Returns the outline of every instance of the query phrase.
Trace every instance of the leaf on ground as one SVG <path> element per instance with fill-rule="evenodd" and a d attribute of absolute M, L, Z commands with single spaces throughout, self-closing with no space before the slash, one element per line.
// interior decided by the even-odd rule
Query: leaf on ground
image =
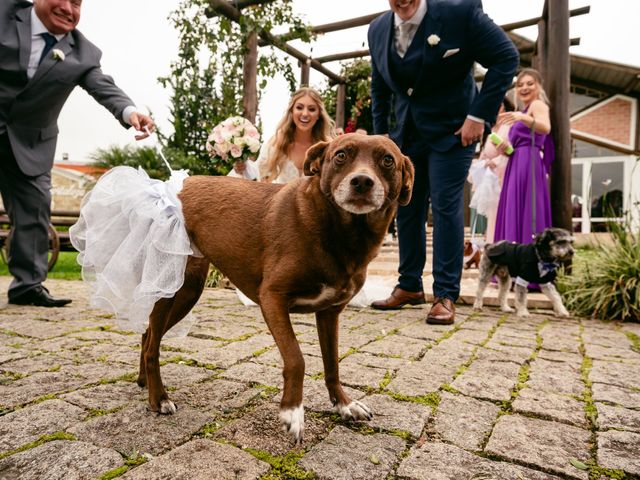
<path fill-rule="evenodd" d="M 588 468 L 588 466 L 582 462 L 574 458 L 572 458 L 571 457 L 570 462 L 575 468 L 577 468 L 581 470 L 587 470 Z"/>

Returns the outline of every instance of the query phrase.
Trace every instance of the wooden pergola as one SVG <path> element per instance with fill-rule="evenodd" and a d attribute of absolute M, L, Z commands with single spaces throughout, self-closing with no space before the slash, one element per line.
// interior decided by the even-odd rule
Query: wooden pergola
<path fill-rule="evenodd" d="M 505 32 L 538 25 L 538 37 L 533 49 L 522 53 L 533 53 L 533 66 L 541 72 L 550 101 L 552 132 L 556 146 L 556 161 L 552 164 L 551 183 L 551 201 L 553 224 L 571 230 L 572 223 L 571 198 L 571 142 L 569 105 L 570 87 L 570 45 L 579 45 L 579 39 L 569 39 L 569 18 L 589 13 L 590 6 L 569 10 L 568 0 L 545 0 L 542 16 L 502 25 Z M 343 127 L 345 123 L 345 106 L 346 80 L 326 67 L 325 63 L 369 56 L 369 51 L 365 49 L 312 58 L 287 43 L 299 37 L 292 32 L 276 36 L 264 30 L 248 33 L 246 41 L 247 51 L 244 62 L 244 80 L 243 115 L 253 122 L 257 113 L 257 59 L 259 46 L 274 46 L 300 61 L 300 85 L 308 85 L 310 68 L 320 72 L 337 85 L 336 126 Z M 243 8 L 272 2 L 274 0 L 209 0 L 209 7 L 206 12 L 207 17 L 222 15 L 235 22 L 240 20 Z M 367 25 L 384 11 L 341 21 L 311 27 L 311 32 L 317 34 L 333 32 Z"/>

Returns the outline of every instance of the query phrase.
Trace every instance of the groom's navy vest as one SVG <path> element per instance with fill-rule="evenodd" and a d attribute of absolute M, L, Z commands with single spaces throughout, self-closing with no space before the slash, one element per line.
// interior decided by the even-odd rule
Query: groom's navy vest
<path fill-rule="evenodd" d="M 414 87 L 422 67 L 422 62 L 424 51 L 424 46 L 421 41 L 424 36 L 425 21 L 423 20 L 415 33 L 413 40 L 403 59 L 398 55 L 395 45 L 395 34 L 393 28 L 389 45 L 389 66 L 390 72 L 395 81 L 404 91 Z"/>

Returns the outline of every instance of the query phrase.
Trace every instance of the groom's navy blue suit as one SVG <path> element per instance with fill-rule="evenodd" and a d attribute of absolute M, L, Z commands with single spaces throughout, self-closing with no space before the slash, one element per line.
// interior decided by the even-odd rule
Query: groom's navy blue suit
<path fill-rule="evenodd" d="M 463 222 L 463 188 L 476 144 L 464 148 L 456 132 L 463 124 L 468 115 L 493 123 L 506 91 L 511 85 L 518 62 L 518 52 L 506 34 L 483 12 L 481 0 L 427 0 L 427 11 L 403 59 L 397 54 L 394 37 L 394 14 L 390 11 L 375 19 L 370 25 L 368 38 L 372 61 L 372 83 L 371 87 L 374 134 L 388 134 L 412 160 L 416 170 L 412 199 L 409 205 L 399 208 L 397 217 L 400 258 L 398 287 L 409 292 L 422 291 L 422 274 L 426 260 L 426 232 L 425 225 L 430 202 L 432 207 L 434 229 L 433 292 L 435 296 L 455 301 L 459 295 L 463 256 L 464 227 Z M 477 62 L 489 69 L 479 93 L 473 75 L 473 62 Z M 392 112 L 396 123 L 389 121 Z"/>

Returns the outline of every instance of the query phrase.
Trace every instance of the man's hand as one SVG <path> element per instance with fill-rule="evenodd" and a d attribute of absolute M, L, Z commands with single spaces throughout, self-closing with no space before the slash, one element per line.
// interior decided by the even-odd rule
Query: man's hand
<path fill-rule="evenodd" d="M 464 122 L 461 128 L 455 132 L 455 136 L 456 135 L 460 134 L 461 138 L 461 143 L 464 148 L 476 142 L 481 140 L 484 129 L 484 123 L 483 123 L 467 118 Z"/>
<path fill-rule="evenodd" d="M 141 140 L 147 138 L 155 129 L 155 125 L 153 121 L 149 116 L 142 114 L 138 112 L 132 112 L 129 121 L 132 126 L 139 132 L 142 132 L 134 137 L 137 140 Z"/>
<path fill-rule="evenodd" d="M 235 161 L 234 164 L 233 168 L 238 175 L 243 175 L 246 170 L 246 165 L 245 161 Z"/>

